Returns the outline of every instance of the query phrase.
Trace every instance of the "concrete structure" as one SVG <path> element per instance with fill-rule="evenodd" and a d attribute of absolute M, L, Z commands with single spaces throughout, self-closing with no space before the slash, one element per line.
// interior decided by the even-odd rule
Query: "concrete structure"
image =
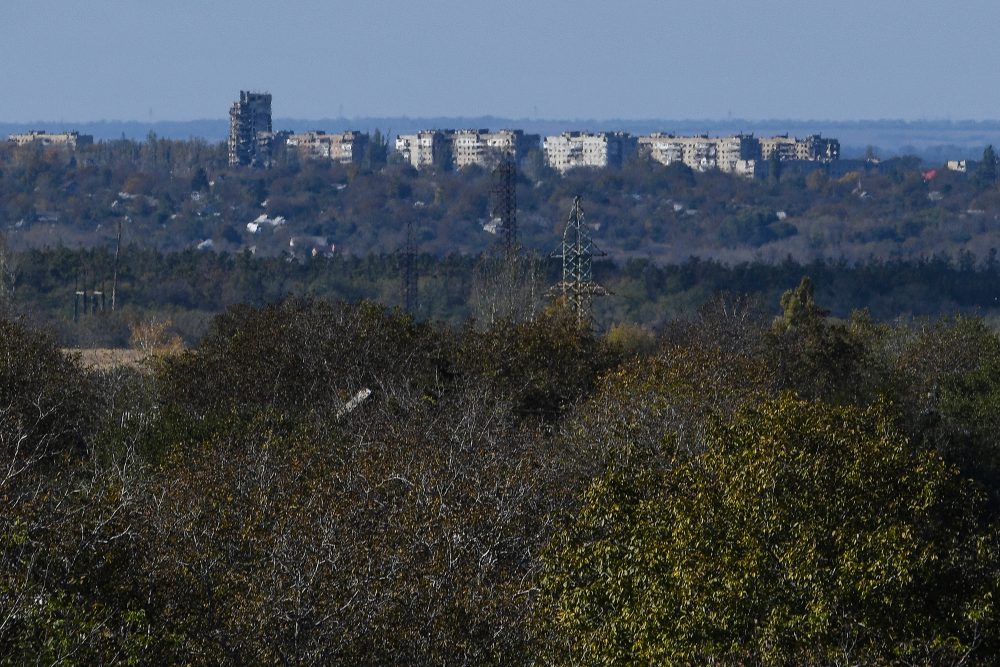
<path fill-rule="evenodd" d="M 840 146 L 837 140 L 814 135 L 802 139 L 781 135 L 774 137 L 757 139 L 752 135 L 741 134 L 712 138 L 707 135 L 677 136 L 671 134 L 656 133 L 638 138 L 639 147 L 653 159 L 664 164 L 682 162 L 695 171 L 707 171 L 713 169 L 749 177 L 760 176 L 760 161 L 770 159 L 773 155 L 783 161 L 815 161 L 827 163 L 839 159 Z"/>
<path fill-rule="evenodd" d="M 271 109 L 272 96 L 268 93 L 255 93 L 241 90 L 239 100 L 233 104 L 230 110 L 230 130 L 228 146 L 229 166 L 270 166 L 271 148 L 274 137 L 272 132 Z"/>
<path fill-rule="evenodd" d="M 521 130 L 504 129 L 494 132 L 484 129 L 474 130 L 473 129 L 455 131 L 451 136 L 453 166 L 460 168 L 475 165 L 491 167 L 501 158 L 506 157 L 519 162 L 530 149 L 538 147 L 540 135 L 527 135 Z"/>
<path fill-rule="evenodd" d="M 682 162 L 694 170 L 701 171 L 716 169 L 730 173 L 746 169 L 746 163 L 760 158 L 759 144 L 753 136 L 740 134 L 725 137 L 711 138 L 707 135 L 685 136 L 676 136 L 671 134 L 656 133 L 638 138 L 639 149 L 648 153 L 652 159 L 666 165 L 677 162 Z"/>
<path fill-rule="evenodd" d="M 539 135 L 526 134 L 521 130 L 504 129 L 493 132 L 487 129 L 440 130 L 423 130 L 416 134 L 398 136 L 395 143 L 396 151 L 415 168 L 419 169 L 433 165 L 447 163 L 452 167 L 459 169 L 474 165 L 490 168 L 502 157 L 508 157 L 519 162 L 528 151 L 539 146 Z"/>
<path fill-rule="evenodd" d="M 450 137 L 454 134 L 454 130 L 424 130 L 415 134 L 403 135 L 398 135 L 395 142 L 395 150 L 409 163 L 416 169 L 420 169 L 442 163 L 450 158 L 451 142 Z"/>
<path fill-rule="evenodd" d="M 761 160 L 769 160 L 775 154 L 779 160 L 832 161 L 840 158 L 840 145 L 838 140 L 829 138 L 823 138 L 819 135 L 811 135 L 803 139 L 790 137 L 786 134 L 760 139 Z"/>
<path fill-rule="evenodd" d="M 369 135 L 356 131 L 328 134 L 322 131 L 311 131 L 300 134 L 291 134 L 286 138 L 285 143 L 288 147 L 295 149 L 300 157 L 304 159 L 325 159 L 340 163 L 360 162 L 364 155 L 369 141 Z"/>
<path fill-rule="evenodd" d="M 625 159 L 637 149 L 637 140 L 625 132 L 600 132 L 596 133 L 566 132 L 559 135 L 545 137 L 544 150 L 547 164 L 561 173 L 580 167 L 594 167 L 599 168 L 620 167 Z"/>
<path fill-rule="evenodd" d="M 8 141 L 18 146 L 35 145 L 61 147 L 74 150 L 79 146 L 93 145 L 93 135 L 81 135 L 76 131 L 50 134 L 44 131 L 33 130 L 26 133 L 12 134 L 8 136 Z"/>
<path fill-rule="evenodd" d="M 946 168 L 951 171 L 954 171 L 962 173 L 968 173 L 970 170 L 970 161 L 966 160 L 948 160 L 946 164 Z"/>

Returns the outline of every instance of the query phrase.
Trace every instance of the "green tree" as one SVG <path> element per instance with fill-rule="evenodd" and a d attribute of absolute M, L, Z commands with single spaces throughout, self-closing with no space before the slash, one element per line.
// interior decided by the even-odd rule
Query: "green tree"
<path fill-rule="evenodd" d="M 998 170 L 997 155 L 991 143 L 984 150 L 982 158 L 976 172 L 976 180 L 977 186 L 981 189 L 989 188 L 996 184 L 998 176 Z"/>
<path fill-rule="evenodd" d="M 783 294 L 780 301 L 782 313 L 773 323 L 767 354 L 780 379 L 780 385 L 808 398 L 821 398 L 836 402 L 868 403 L 877 396 L 881 386 L 878 377 L 872 377 L 869 361 L 870 328 L 865 326 L 866 319 L 862 317 L 849 325 L 828 319 L 828 311 L 819 307 L 815 300 L 813 284 L 808 277 L 803 277 L 798 287 Z"/>
<path fill-rule="evenodd" d="M 199 166 L 192 177 L 190 187 L 192 191 L 201 192 L 209 189 L 209 180 L 206 172 L 204 168 Z"/>
<path fill-rule="evenodd" d="M 388 140 L 387 136 L 382 134 L 380 130 L 376 128 L 370 137 L 365 154 L 365 167 L 371 170 L 376 170 L 386 165 L 388 160 L 389 152 Z"/>
<path fill-rule="evenodd" d="M 646 664 L 790 665 L 795 664 L 994 664 L 995 636 L 993 601 L 998 575 L 995 538 L 979 529 L 980 501 L 970 486 L 930 450 L 917 448 L 897 432 L 883 409 L 842 408 L 785 397 L 745 411 L 709 432 L 704 455 L 661 468 L 613 469 L 592 483 L 574 520 L 555 538 L 546 556 L 547 570 L 542 582 L 550 655 L 556 662 L 611 665 Z"/>

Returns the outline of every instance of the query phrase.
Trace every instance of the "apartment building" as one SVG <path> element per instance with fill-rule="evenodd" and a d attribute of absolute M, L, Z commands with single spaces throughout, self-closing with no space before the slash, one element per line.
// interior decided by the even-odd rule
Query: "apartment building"
<path fill-rule="evenodd" d="M 459 130 L 444 129 L 440 130 L 427 130 L 414 134 L 398 136 L 395 143 L 396 151 L 415 168 L 419 169 L 444 161 L 449 162 L 452 167 L 459 169 L 474 165 L 491 167 L 503 156 L 519 162 L 527 152 L 539 145 L 540 135 L 526 134 L 521 130 L 504 129 L 493 132 L 487 129 L 463 129 Z"/>
<path fill-rule="evenodd" d="M 395 141 L 395 150 L 412 166 L 417 170 L 439 164 L 448 157 L 451 149 L 451 136 L 455 134 L 453 130 L 424 130 L 414 134 L 398 135 Z"/>
<path fill-rule="evenodd" d="M 230 131 L 228 145 L 229 166 L 270 166 L 271 149 L 274 138 L 272 131 L 271 108 L 272 96 L 268 93 L 255 93 L 241 90 L 239 100 L 234 102 L 230 110 Z"/>
<path fill-rule="evenodd" d="M 653 133 L 638 138 L 639 149 L 649 154 L 651 158 L 665 165 L 681 161 L 695 171 L 705 171 L 716 169 L 731 173 L 736 172 L 740 162 L 759 158 L 759 146 L 753 136 L 740 134 L 725 137 L 711 138 L 707 135 L 677 136 L 671 134 Z"/>
<path fill-rule="evenodd" d="M 641 136 L 638 141 L 639 148 L 649 154 L 651 158 L 664 164 L 681 162 L 697 171 L 718 170 L 752 177 L 755 173 L 757 161 L 770 159 L 774 155 L 781 161 L 819 161 L 828 162 L 839 159 L 840 147 L 836 139 L 823 138 L 819 135 L 812 135 L 803 139 L 799 139 L 785 135 L 757 139 L 753 135 L 741 134 L 713 138 L 706 135 L 682 136 L 660 133 Z"/>
<path fill-rule="evenodd" d="M 340 133 L 327 133 L 323 131 L 310 131 L 305 133 L 289 135 L 285 141 L 287 146 L 296 150 L 300 158 L 327 160 L 340 163 L 360 162 L 364 155 L 369 141 L 369 135 L 356 131 L 348 131 Z"/>
<path fill-rule="evenodd" d="M 565 132 L 561 134 L 546 137 L 543 144 L 547 165 L 563 174 L 572 168 L 584 167 L 604 168 L 609 167 L 620 167 L 626 158 L 637 149 L 637 140 L 628 133 L 620 132 L 600 132 L 596 133 L 574 132 Z"/>
<path fill-rule="evenodd" d="M 8 136 L 8 141 L 18 146 L 37 145 L 48 147 L 59 147 L 74 150 L 79 146 L 93 145 L 93 135 L 82 135 L 75 131 L 50 134 L 44 131 L 33 130 L 26 133 L 16 133 Z"/>
<path fill-rule="evenodd" d="M 785 134 L 766 138 L 760 138 L 761 159 L 768 160 L 776 155 L 778 160 L 832 161 L 840 158 L 840 145 L 838 139 L 824 138 L 817 134 L 800 139 Z"/>
<path fill-rule="evenodd" d="M 475 165 L 486 167 L 492 166 L 501 158 L 505 157 L 519 162 L 529 150 L 538 146 L 540 139 L 539 135 L 526 134 L 521 130 L 504 129 L 492 133 L 487 129 L 466 129 L 454 132 L 450 137 L 453 166 L 459 168 Z"/>

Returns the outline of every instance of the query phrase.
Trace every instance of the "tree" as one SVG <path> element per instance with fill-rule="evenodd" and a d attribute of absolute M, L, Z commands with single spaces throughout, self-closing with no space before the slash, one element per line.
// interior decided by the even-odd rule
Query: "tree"
<path fill-rule="evenodd" d="M 822 398 L 830 401 L 866 404 L 877 394 L 878 382 L 871 382 L 867 376 L 869 357 L 864 337 L 848 325 L 827 319 L 828 312 L 816 305 L 812 281 L 807 276 L 802 278 L 798 287 L 783 294 L 780 301 L 783 313 L 773 323 L 767 354 L 780 379 L 781 386 L 809 398 Z"/>
<path fill-rule="evenodd" d="M 596 480 L 585 493 L 580 511 L 550 545 L 543 585 L 544 615 L 550 618 L 549 650 L 554 660 L 582 664 L 867 664 L 992 664 L 996 657 L 993 601 L 999 573 L 994 536 L 979 528 L 980 501 L 970 485 L 931 451 L 916 447 L 898 433 L 882 408 L 842 408 L 785 397 L 742 412 L 734 420 L 718 423 L 708 436 L 704 455 L 670 467 L 612 470 Z"/>
<path fill-rule="evenodd" d="M 768 161 L 768 179 L 775 184 L 780 182 L 782 173 L 782 160 L 777 150 L 773 150 Z"/>
<path fill-rule="evenodd" d="M 192 191 L 199 192 L 205 191 L 209 189 L 209 182 L 207 174 L 204 168 L 199 166 L 196 171 L 191 180 L 190 187 Z"/>
<path fill-rule="evenodd" d="M 996 184 L 998 176 L 998 170 L 997 155 L 991 143 L 984 150 L 982 160 L 979 165 L 976 172 L 976 184 L 981 189 L 985 189 L 991 187 Z"/>
<path fill-rule="evenodd" d="M 371 170 L 376 170 L 386 165 L 388 160 L 389 149 L 387 136 L 383 135 L 377 127 L 370 137 L 365 154 L 365 167 Z"/>
<path fill-rule="evenodd" d="M 5 234 L 0 231 L 0 318 L 5 317 L 12 305 L 13 299 L 15 264 L 13 254 L 8 248 Z"/>

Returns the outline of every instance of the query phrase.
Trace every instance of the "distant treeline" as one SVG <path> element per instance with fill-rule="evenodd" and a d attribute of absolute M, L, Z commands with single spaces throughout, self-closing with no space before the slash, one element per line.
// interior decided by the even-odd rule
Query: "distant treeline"
<path fill-rule="evenodd" d="M 117 346 L 128 342 L 129 322 L 152 317 L 171 320 L 176 331 L 190 342 L 199 338 L 211 316 L 235 304 L 267 304 L 292 295 L 353 301 L 365 299 L 399 307 L 402 297 L 401 261 L 397 255 L 320 257 L 297 260 L 199 252 L 166 253 L 131 245 L 122 250 L 116 294 L 118 311 L 84 315 L 73 323 L 75 291 L 103 291 L 105 308 L 109 309 L 115 258 L 112 250 L 43 249 L 13 254 L 7 261 L 15 308 L 57 332 L 65 344 Z M 874 261 L 858 264 L 836 261 L 725 264 L 693 258 L 680 264 L 661 265 L 645 260 L 595 263 L 595 278 L 613 293 L 595 301 L 595 319 L 599 330 L 628 321 L 654 330 L 679 317 L 688 316 L 717 293 L 751 295 L 768 308 L 777 309 L 778 296 L 806 274 L 813 279 L 819 300 L 837 317 L 846 317 L 852 310 L 867 308 L 875 319 L 974 312 L 992 317 L 1000 302 L 1000 264 L 994 252 L 980 262 L 967 253 L 956 258 L 939 256 L 910 261 Z M 528 256 L 529 269 L 512 285 L 490 270 L 489 256 L 452 255 L 442 258 L 422 254 L 417 258 L 418 300 L 415 315 L 423 320 L 459 323 L 469 318 L 489 320 L 491 300 L 501 293 L 521 295 L 525 311 L 538 312 L 544 305 L 546 288 L 558 280 L 560 266 L 556 260 Z"/>

